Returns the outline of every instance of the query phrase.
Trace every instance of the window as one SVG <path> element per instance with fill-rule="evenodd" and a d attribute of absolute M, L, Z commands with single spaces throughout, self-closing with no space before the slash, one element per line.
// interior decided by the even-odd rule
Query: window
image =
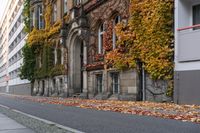
<path fill-rule="evenodd" d="M 99 28 L 98 35 L 98 53 L 101 54 L 103 53 L 103 35 L 105 30 L 104 29 L 104 24 L 101 24 Z"/>
<path fill-rule="evenodd" d="M 31 28 L 34 27 L 35 27 L 35 19 L 34 8 L 31 12 L 31 16 L 32 20 L 31 23 Z"/>
<path fill-rule="evenodd" d="M 113 49 L 117 48 L 116 47 L 117 37 L 115 31 L 115 27 L 119 22 L 120 24 L 121 18 L 120 16 L 116 16 L 114 19 L 113 24 Z"/>
<path fill-rule="evenodd" d="M 53 5 L 53 21 L 54 23 L 57 19 L 57 6 L 56 1 Z"/>
<path fill-rule="evenodd" d="M 195 25 L 200 24 L 200 5 L 197 5 L 193 6 L 193 25 Z M 199 29 L 200 29 L 200 27 L 196 27 L 198 28 L 194 28 L 194 30 Z"/>
<path fill-rule="evenodd" d="M 102 83 L 103 79 L 102 74 L 98 74 L 97 76 L 96 74 L 96 85 L 97 91 L 98 93 L 102 93 L 103 83 L 102 85 L 103 81 Z"/>
<path fill-rule="evenodd" d="M 56 89 L 56 79 L 53 79 L 53 88 Z"/>
<path fill-rule="evenodd" d="M 119 74 L 117 73 L 111 73 L 112 83 L 113 94 L 118 94 L 119 92 Z"/>
<path fill-rule="evenodd" d="M 67 6 L 67 0 L 63 0 L 64 10 L 64 14 L 68 11 Z"/>
<path fill-rule="evenodd" d="M 73 4 L 77 5 L 81 4 L 81 0 L 73 0 L 76 2 Z"/>
<path fill-rule="evenodd" d="M 39 16 L 38 21 L 38 28 L 41 29 L 44 27 L 43 14 L 43 7 L 42 6 L 38 6 L 38 18 Z"/>
<path fill-rule="evenodd" d="M 55 64 L 61 64 L 61 59 L 62 53 L 60 52 L 62 52 L 60 48 L 58 48 L 57 51 L 57 63 Z"/>

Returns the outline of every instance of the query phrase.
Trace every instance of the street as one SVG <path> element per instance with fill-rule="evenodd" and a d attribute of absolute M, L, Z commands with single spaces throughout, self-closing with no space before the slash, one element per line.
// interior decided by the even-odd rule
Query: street
<path fill-rule="evenodd" d="M 0 104 L 10 107 L 12 109 L 18 110 L 25 113 L 44 119 L 75 129 L 88 133 L 196 133 L 200 132 L 200 128 L 199 124 L 178 121 L 174 120 L 164 119 L 152 117 L 142 116 L 123 114 L 112 112 L 99 111 L 87 109 L 83 109 L 75 107 L 68 107 L 60 105 L 53 105 L 49 104 L 39 103 L 23 100 L 10 98 L 5 96 L 0 96 Z"/>

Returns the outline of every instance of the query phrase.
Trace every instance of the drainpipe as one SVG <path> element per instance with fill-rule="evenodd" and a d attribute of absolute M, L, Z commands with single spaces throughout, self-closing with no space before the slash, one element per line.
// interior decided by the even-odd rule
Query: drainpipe
<path fill-rule="evenodd" d="M 143 91 L 142 95 L 143 94 L 142 98 L 144 98 L 141 100 L 145 101 L 146 99 L 146 75 L 145 70 L 146 69 L 142 68 L 142 93 Z"/>
<path fill-rule="evenodd" d="M 143 89 L 143 80 L 142 67 L 142 63 L 138 58 L 136 61 L 137 64 L 138 74 L 139 81 L 138 79 L 138 88 L 139 86 L 138 91 L 137 100 L 140 101 L 144 100 L 143 99 L 142 97 L 143 95 L 143 91 L 142 93 Z"/>

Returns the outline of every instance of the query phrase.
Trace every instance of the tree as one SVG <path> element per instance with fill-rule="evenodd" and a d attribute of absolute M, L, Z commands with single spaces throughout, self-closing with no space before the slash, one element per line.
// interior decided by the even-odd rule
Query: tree
<path fill-rule="evenodd" d="M 22 49 L 23 63 L 21 67 L 20 74 L 20 78 L 22 79 L 26 79 L 32 82 L 34 81 L 34 72 L 36 61 L 35 55 L 34 51 L 35 51 L 33 47 L 31 47 L 27 44 L 25 44 L 25 45 Z"/>

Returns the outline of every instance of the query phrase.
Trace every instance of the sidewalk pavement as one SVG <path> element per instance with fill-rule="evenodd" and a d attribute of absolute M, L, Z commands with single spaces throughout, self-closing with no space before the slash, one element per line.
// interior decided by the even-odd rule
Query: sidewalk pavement
<path fill-rule="evenodd" d="M 0 113 L 0 133 L 35 133 L 35 132 L 27 128 L 13 120 L 4 115 Z"/>

